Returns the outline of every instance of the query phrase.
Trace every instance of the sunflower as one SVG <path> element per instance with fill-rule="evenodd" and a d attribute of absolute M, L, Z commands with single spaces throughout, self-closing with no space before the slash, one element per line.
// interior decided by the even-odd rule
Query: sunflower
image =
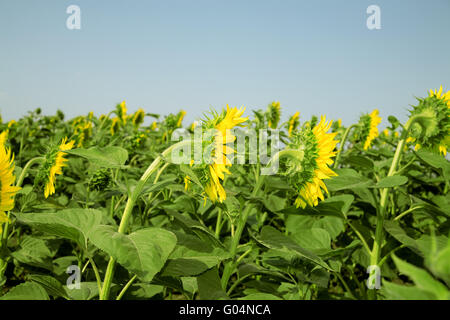
<path fill-rule="evenodd" d="M 369 114 L 366 114 L 361 117 L 359 123 L 360 124 L 359 129 L 355 132 L 359 140 L 363 142 L 363 149 L 368 150 L 374 139 L 379 136 L 378 126 L 381 122 L 382 118 L 379 115 L 379 111 L 376 109 Z"/>
<path fill-rule="evenodd" d="M 14 208 L 14 198 L 16 194 L 21 188 L 13 185 L 15 181 L 15 177 L 13 173 L 14 169 L 14 157 L 11 153 L 11 150 L 5 147 L 5 141 L 7 136 L 5 131 L 0 134 L 0 235 L 2 232 L 2 224 L 10 221 L 6 213 Z"/>
<path fill-rule="evenodd" d="M 126 103 L 127 102 L 123 101 L 121 103 L 116 106 L 116 113 L 118 117 L 122 123 L 123 124 L 127 123 L 126 122 L 127 116 L 127 110 Z"/>
<path fill-rule="evenodd" d="M 268 126 L 272 129 L 276 129 L 280 120 L 281 112 L 280 102 L 275 102 L 275 101 L 270 104 L 269 105 L 266 112 L 268 120 Z"/>
<path fill-rule="evenodd" d="M 444 94 L 442 94 L 443 90 L 443 88 L 441 84 L 439 91 L 436 89 L 433 91 L 431 88 L 429 91 L 429 97 L 435 97 L 442 100 L 447 103 L 448 108 L 450 108 L 450 91 Z"/>
<path fill-rule="evenodd" d="M 241 117 L 245 110 L 245 108 L 237 109 L 236 107 L 231 108 L 227 105 L 226 111 L 224 110 L 221 115 L 213 113 L 214 117 L 213 119 L 208 119 L 204 124 L 204 129 L 215 129 L 215 132 L 212 143 L 214 147 L 212 151 L 212 162 L 204 169 L 206 183 L 204 190 L 206 194 L 212 202 L 223 202 L 226 198 L 226 193 L 222 185 L 220 180 L 224 180 L 226 174 L 230 174 L 230 172 L 227 168 L 227 166 L 231 166 L 231 163 L 227 157 L 227 155 L 233 153 L 235 150 L 227 146 L 228 143 L 234 142 L 236 137 L 231 133 L 231 129 L 237 126 L 242 126 L 241 124 L 249 119 Z"/>
<path fill-rule="evenodd" d="M 120 119 L 117 117 L 116 117 L 112 119 L 112 121 L 110 129 L 111 135 L 115 135 L 118 131 L 120 127 Z"/>
<path fill-rule="evenodd" d="M 186 111 L 182 110 L 178 113 L 177 118 L 178 116 L 176 126 L 177 128 L 181 127 L 182 122 L 186 114 Z"/>
<path fill-rule="evenodd" d="M 418 120 L 411 126 L 411 137 L 415 139 L 416 144 L 414 149 L 426 148 L 445 156 L 450 145 L 450 91 L 443 93 L 442 85 L 439 90 L 429 90 L 429 96 L 423 99 L 418 99 L 419 104 L 411 109 L 411 117 L 415 116 Z"/>
<path fill-rule="evenodd" d="M 0 146 L 4 146 L 8 137 L 8 135 L 9 131 L 7 130 L 5 131 L 3 131 L 0 135 Z"/>
<path fill-rule="evenodd" d="M 299 117 L 300 113 L 298 112 L 297 112 L 289 119 L 288 126 L 288 134 L 290 138 L 291 136 L 293 131 L 296 130 L 299 124 Z"/>
<path fill-rule="evenodd" d="M 290 183 L 296 190 L 298 194 L 294 204 L 298 207 L 315 206 L 318 204 L 318 199 L 324 200 L 324 196 L 323 191 L 328 192 L 323 180 L 338 175 L 328 167 L 334 162 L 331 158 L 336 155 L 335 148 L 338 142 L 335 138 L 338 133 L 327 133 L 330 129 L 332 125 L 332 121 L 326 122 L 326 118 L 322 116 L 320 122 L 313 128 L 306 126 L 300 131 L 294 133 L 290 143 L 287 147 L 287 150 L 295 150 L 301 152 L 302 157 L 289 157 L 284 164 L 285 169 L 283 174 L 287 176 Z"/>
<path fill-rule="evenodd" d="M 142 108 L 139 108 L 135 113 L 132 120 L 134 126 L 137 127 L 144 122 L 145 112 Z"/>
<path fill-rule="evenodd" d="M 42 164 L 40 168 L 39 172 L 36 178 L 35 184 L 44 184 L 44 194 L 45 198 L 55 193 L 55 187 L 56 175 L 62 174 L 62 167 L 66 166 L 67 159 L 64 158 L 65 152 L 62 152 L 69 150 L 73 148 L 75 141 L 71 141 L 67 142 L 67 138 L 64 138 L 59 146 L 56 146 L 50 149 L 48 153 L 45 156 L 45 160 Z"/>

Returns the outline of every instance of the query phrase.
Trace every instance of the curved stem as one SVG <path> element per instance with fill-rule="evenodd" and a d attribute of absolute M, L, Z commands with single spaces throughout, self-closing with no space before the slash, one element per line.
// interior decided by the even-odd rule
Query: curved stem
<path fill-rule="evenodd" d="M 168 148 L 159 156 L 153 161 L 144 173 L 140 179 L 138 183 L 128 198 L 122 217 L 118 230 L 118 232 L 124 234 L 127 228 L 129 220 L 131 216 L 135 203 L 139 196 L 144 186 L 149 178 L 152 174 L 160 165 L 162 160 L 171 153 L 174 148 L 180 147 L 184 145 L 192 143 L 192 140 L 184 140 L 173 145 Z M 103 286 L 100 296 L 100 300 L 107 300 L 109 297 L 110 289 L 114 274 L 115 264 L 115 260 L 112 256 L 110 258 L 105 275 Z"/>
<path fill-rule="evenodd" d="M 353 124 L 348 127 L 344 133 L 343 137 L 342 137 L 339 145 L 339 149 L 338 149 L 333 167 L 333 168 L 337 168 L 340 157 L 347 139 L 350 131 L 353 128 L 357 126 L 357 124 Z"/>
<path fill-rule="evenodd" d="M 41 161 L 46 160 L 42 157 L 35 157 L 28 161 L 24 168 L 23 169 L 17 181 L 16 186 L 20 187 L 22 185 L 23 181 L 25 178 L 26 174 L 32 165 Z"/>
<path fill-rule="evenodd" d="M 137 277 L 137 275 L 134 275 L 127 283 L 121 291 L 117 297 L 116 300 L 121 300 L 121 299 L 128 289 L 132 284 Z"/>

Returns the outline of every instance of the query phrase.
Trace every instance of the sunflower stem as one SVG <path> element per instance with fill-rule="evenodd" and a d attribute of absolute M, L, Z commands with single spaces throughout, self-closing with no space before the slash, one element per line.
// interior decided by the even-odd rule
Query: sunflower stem
<path fill-rule="evenodd" d="M 381 252 L 382 245 L 384 241 L 384 234 L 383 230 L 384 226 L 384 221 L 386 214 L 386 210 L 388 201 L 388 193 L 390 188 L 383 188 L 381 191 L 380 203 L 379 210 L 377 210 L 377 215 L 375 235 L 375 241 L 374 241 L 370 259 L 370 266 L 375 267 L 373 266 L 380 267 L 379 264 Z M 409 119 L 405 125 L 401 137 L 400 141 L 398 143 L 387 177 L 393 176 L 396 174 L 396 170 L 400 162 L 401 158 L 409 131 L 415 121 L 419 120 L 420 116 L 414 116 Z M 373 290 L 369 290 L 369 299 L 375 300 L 377 296 L 376 290 L 372 289 Z"/>
<path fill-rule="evenodd" d="M 138 183 L 128 198 L 122 217 L 118 230 L 119 234 L 120 233 L 124 235 L 127 229 L 129 220 L 131 216 L 135 203 L 139 196 L 144 186 L 150 177 L 158 168 L 164 158 L 171 153 L 174 148 L 183 146 L 192 142 L 191 140 L 184 140 L 173 145 L 168 148 L 159 156 L 153 161 L 144 173 L 140 179 Z M 105 276 L 102 289 L 100 295 L 100 300 L 108 300 L 111 286 L 114 275 L 116 260 L 112 257 L 110 257 Z"/>
<path fill-rule="evenodd" d="M 235 262 L 235 258 L 242 233 L 247 221 L 248 217 L 253 207 L 251 204 L 247 206 L 239 217 L 237 228 L 232 237 L 232 241 L 230 249 L 232 260 L 226 264 L 223 273 L 221 281 L 222 287 L 225 291 L 228 284 L 229 279 L 231 276 L 236 266 L 239 262 L 237 259 Z M 259 176 L 259 177 L 255 186 L 252 193 L 252 197 L 255 197 L 263 183 L 265 176 Z"/>
<path fill-rule="evenodd" d="M 340 157 L 347 139 L 351 129 L 357 126 L 357 124 L 353 124 L 349 126 L 344 133 L 343 137 L 342 137 L 339 145 L 339 149 L 338 149 L 333 167 L 335 169 L 337 168 Z"/>

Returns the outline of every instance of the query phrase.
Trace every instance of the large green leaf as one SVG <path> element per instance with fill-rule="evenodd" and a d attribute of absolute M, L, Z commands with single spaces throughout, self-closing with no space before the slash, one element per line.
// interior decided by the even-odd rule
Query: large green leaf
<path fill-rule="evenodd" d="M 398 284 L 387 282 L 383 282 L 383 286 L 382 286 L 381 290 L 386 299 L 393 300 L 436 300 L 436 296 L 432 293 L 422 290 L 418 289 L 417 287 L 400 285 Z"/>
<path fill-rule="evenodd" d="M 206 300 L 230 299 L 222 288 L 220 279 L 219 277 L 217 268 L 213 268 L 201 274 L 197 279 L 198 289 L 201 300 Z"/>
<path fill-rule="evenodd" d="M 55 298 L 62 297 L 66 299 L 70 299 L 63 287 L 61 283 L 56 279 L 52 277 L 47 275 L 42 275 L 34 274 L 29 276 L 30 280 L 39 284 L 45 289 L 47 293 Z"/>
<path fill-rule="evenodd" d="M 415 239 L 414 239 L 407 235 L 407 234 L 400 226 L 398 222 L 392 221 L 384 221 L 384 227 L 387 232 L 392 235 L 395 239 L 409 248 L 419 255 L 423 256 L 423 254 L 420 250 L 420 248 Z"/>
<path fill-rule="evenodd" d="M 231 257 L 230 253 L 221 248 L 214 245 L 214 242 L 206 242 L 193 235 L 190 235 L 179 232 L 175 232 L 177 239 L 177 246 L 170 256 L 162 272 L 162 276 L 191 276 L 198 275 L 215 266 L 220 262 Z"/>
<path fill-rule="evenodd" d="M 48 234 L 72 240 L 76 242 L 83 248 L 87 248 L 87 241 L 89 232 L 101 222 L 103 215 L 101 211 L 90 209 L 67 209 L 59 211 L 55 213 L 14 213 L 19 221 L 29 225 L 36 229 Z"/>
<path fill-rule="evenodd" d="M 438 299 L 442 300 L 446 300 L 450 297 L 450 293 L 448 289 L 441 283 L 432 277 L 426 270 L 419 268 L 400 259 L 393 255 L 393 259 L 397 267 L 401 273 L 406 275 L 412 279 L 418 289 L 429 292 L 435 295 Z"/>
<path fill-rule="evenodd" d="M 123 166 L 128 158 L 128 152 L 124 149 L 120 147 L 114 146 L 109 146 L 102 148 L 94 147 L 87 149 L 80 148 L 66 151 L 65 152 L 83 157 L 89 160 L 90 163 L 97 166 L 107 168 L 119 168 Z"/>
<path fill-rule="evenodd" d="M 171 232 L 160 228 L 148 228 L 139 230 L 128 235 L 118 233 L 112 226 L 98 225 L 90 234 L 89 240 L 96 246 L 110 255 L 119 263 L 131 272 L 135 274 L 144 281 L 151 281 L 155 275 L 162 269 L 168 257 L 175 247 L 177 239 L 175 235 Z"/>
<path fill-rule="evenodd" d="M 331 268 L 319 257 L 310 251 L 303 248 L 299 245 L 293 240 L 283 234 L 274 228 L 270 226 L 264 226 L 261 231 L 260 237 L 257 239 L 260 243 L 269 248 L 279 250 L 283 252 L 299 256 L 304 259 L 305 259 L 326 269 L 331 271 Z"/>
<path fill-rule="evenodd" d="M 336 191 L 351 189 L 356 188 L 364 188 L 373 185 L 373 181 L 361 175 L 353 169 L 336 169 L 337 176 L 330 179 L 325 180 L 325 183 L 329 191 L 335 192 Z"/>
<path fill-rule="evenodd" d="M 11 289 L 4 295 L 0 297 L 0 300 L 49 300 L 49 297 L 45 289 L 40 285 L 34 282 L 25 282 Z"/>
<path fill-rule="evenodd" d="M 28 264 L 32 266 L 43 268 L 52 271 L 53 267 L 52 262 L 52 258 L 55 254 L 56 250 L 50 248 L 45 240 L 26 235 L 25 235 L 22 240 L 20 244 L 20 249 L 12 252 L 11 255 L 13 258 L 22 263 Z"/>
<path fill-rule="evenodd" d="M 382 179 L 373 186 L 370 187 L 374 188 L 389 188 L 403 185 L 408 182 L 408 178 L 404 176 L 396 175 L 392 176 L 386 177 Z"/>
<path fill-rule="evenodd" d="M 293 206 L 286 208 L 277 212 L 290 215 L 300 215 L 323 216 L 331 216 L 340 218 L 344 219 L 354 199 L 353 195 L 339 195 L 332 197 L 328 198 L 323 201 L 319 202 L 318 206 L 312 207 L 309 206 L 304 209 Z"/>

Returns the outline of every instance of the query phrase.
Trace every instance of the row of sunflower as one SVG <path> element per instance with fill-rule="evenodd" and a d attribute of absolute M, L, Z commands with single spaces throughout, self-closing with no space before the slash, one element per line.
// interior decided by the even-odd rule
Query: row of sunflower
<path fill-rule="evenodd" d="M 125 100 L 108 114 L 96 117 L 93 112 L 67 121 L 61 110 L 54 116 L 44 116 L 39 108 L 18 120 L 0 125 L 0 224 L 1 228 L 0 267 L 1 299 L 33 298 L 38 299 L 212 299 L 226 298 L 267 299 L 368 299 L 449 298 L 449 203 L 450 169 L 446 156 L 450 141 L 450 92 L 432 90 L 411 109 L 408 121 L 404 125 L 392 116 L 388 117 L 389 127 L 381 131 L 381 119 L 378 109 L 362 115 L 357 123 L 344 127 L 341 120 L 329 121 L 323 116 L 302 121 L 298 111 L 281 124 L 281 103 L 272 101 L 265 109 L 255 110 L 253 119 L 245 114 L 245 108 L 227 107 L 220 112 L 212 111 L 183 130 L 187 139 L 172 143 L 172 134 L 183 127 L 185 111 L 163 117 L 140 109 L 129 115 Z M 257 156 L 256 163 L 234 164 L 235 156 L 252 157 L 251 147 L 236 148 L 237 127 L 253 130 L 268 130 L 267 141 L 258 135 L 257 144 L 270 143 L 279 137 L 278 147 L 266 162 Z M 185 147 L 199 148 L 204 158 L 180 164 L 173 160 L 173 151 Z M 82 277 L 77 289 L 68 282 L 67 270 L 76 266 Z M 270 175 L 262 174 L 275 160 L 279 161 L 278 170 Z M 195 135 L 198 129 L 215 132 L 198 141 Z M 433 287 L 423 288 L 421 276 L 434 283 Z"/>

